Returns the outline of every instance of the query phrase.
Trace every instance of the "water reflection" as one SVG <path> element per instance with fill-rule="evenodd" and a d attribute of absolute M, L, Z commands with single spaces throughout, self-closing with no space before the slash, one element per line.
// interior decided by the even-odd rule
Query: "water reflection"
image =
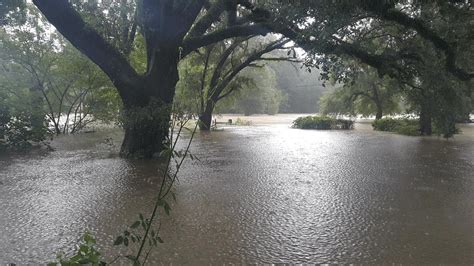
<path fill-rule="evenodd" d="M 172 216 L 164 219 L 163 239 L 167 242 L 156 251 L 151 262 L 185 264 L 333 262 L 346 263 L 474 263 L 474 244 L 472 219 L 474 215 L 474 183 L 472 173 L 474 169 L 474 144 L 470 126 L 465 135 L 449 141 L 436 138 L 414 138 L 370 131 L 368 125 L 358 124 L 358 130 L 342 132 L 292 130 L 285 124 L 228 128 L 223 131 L 199 135 L 191 148 L 202 160 L 186 164 L 177 187 L 178 201 L 173 206 Z M 120 133 L 108 132 L 57 139 L 54 144 L 57 150 L 51 154 L 0 159 L 0 262 L 29 263 L 42 263 L 55 258 L 56 251 L 73 246 L 86 227 L 95 233 L 105 253 L 117 252 L 111 246 L 114 236 L 136 217 L 137 213 L 149 211 L 158 184 L 157 163 L 118 159 L 114 147 L 102 141 L 110 137 L 113 143 L 120 143 Z"/>

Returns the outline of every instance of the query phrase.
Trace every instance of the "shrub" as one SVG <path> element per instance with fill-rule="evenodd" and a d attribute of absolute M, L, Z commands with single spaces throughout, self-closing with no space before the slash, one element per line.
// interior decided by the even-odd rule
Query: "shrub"
<path fill-rule="evenodd" d="M 11 150 L 26 150 L 34 146 L 41 144 L 47 137 L 47 129 L 45 125 L 34 126 L 31 121 L 31 114 L 24 113 L 20 113 L 15 117 L 10 116 L 6 110 L 0 110 L 0 151 Z"/>
<path fill-rule="evenodd" d="M 415 119 L 410 119 L 402 118 L 404 119 L 383 118 L 385 119 L 375 120 L 372 124 L 373 129 L 379 131 L 386 131 L 393 132 L 404 135 L 413 136 L 421 136 L 420 131 L 419 120 Z M 442 129 L 434 123 L 432 128 L 433 130 L 433 134 L 438 135 L 443 135 L 446 137 L 450 137 L 451 135 L 442 134 Z M 459 130 L 453 126 L 454 128 L 449 131 L 453 134 L 459 133 Z"/>
<path fill-rule="evenodd" d="M 333 129 L 342 130 L 346 130 L 353 129 L 354 122 L 350 120 L 332 118 L 327 116 L 309 116 L 305 117 L 300 117 L 296 119 L 293 123 L 292 128 L 307 129 L 329 130 Z"/>
<path fill-rule="evenodd" d="M 400 134 L 413 136 L 420 135 L 418 120 L 403 119 L 383 118 L 384 119 L 375 120 L 372 124 L 373 129 L 378 131 L 382 131 L 395 132 Z"/>

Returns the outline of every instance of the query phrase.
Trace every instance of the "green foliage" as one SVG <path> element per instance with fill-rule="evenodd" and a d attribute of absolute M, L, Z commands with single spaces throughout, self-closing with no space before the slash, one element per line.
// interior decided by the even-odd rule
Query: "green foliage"
<path fill-rule="evenodd" d="M 374 130 L 380 131 L 384 131 L 393 132 L 404 135 L 413 136 L 420 136 L 421 134 L 419 128 L 419 121 L 414 119 L 405 119 L 407 118 L 400 119 L 386 118 L 382 118 L 384 119 L 377 120 L 372 123 Z"/>
<path fill-rule="evenodd" d="M 26 5 L 26 0 L 2 0 L 0 3 L 0 26 L 16 23 L 20 24 L 24 22 L 26 13 L 25 11 Z"/>
<path fill-rule="evenodd" d="M 14 117 L 10 117 L 9 121 L 4 124 L 5 121 L 7 121 L 6 114 L 0 114 L 2 117 L 2 121 L 0 121 L 0 150 L 26 150 L 33 147 L 33 146 L 37 146 L 45 141 L 47 134 L 47 129 L 44 125 L 40 126 L 33 126 L 31 120 L 31 114 L 19 114 Z"/>
<path fill-rule="evenodd" d="M 339 115 L 355 115 L 359 114 L 366 117 L 372 115 L 378 116 L 383 115 L 394 114 L 400 111 L 400 103 L 401 99 L 399 91 L 399 86 L 397 82 L 387 76 L 381 77 L 378 76 L 376 70 L 348 59 L 345 63 L 347 70 L 351 72 L 352 79 L 347 81 L 340 87 L 323 95 L 320 100 L 320 112 L 324 114 Z"/>
<path fill-rule="evenodd" d="M 277 86 L 275 71 L 267 66 L 262 67 L 250 68 L 243 70 L 241 76 L 247 79 L 246 83 L 234 84 L 230 84 L 234 86 L 242 86 L 228 101 L 224 101 L 219 105 L 217 106 L 217 110 L 222 113 L 224 112 L 233 113 L 244 113 L 246 116 L 254 114 L 266 114 L 273 115 L 278 113 L 280 108 L 286 100 L 286 97 Z"/>
<path fill-rule="evenodd" d="M 279 113 L 315 113 L 319 111 L 319 100 L 322 94 L 332 88 L 332 84 L 327 84 L 323 85 L 323 81 L 319 80 L 320 74 L 319 76 L 320 71 L 316 68 L 312 68 L 311 72 L 301 64 L 293 62 L 281 61 L 268 62 L 267 65 L 275 71 L 277 86 L 283 98 L 280 104 Z M 288 54 L 284 51 L 274 51 L 269 54 L 273 56 L 283 57 Z"/>
<path fill-rule="evenodd" d="M 418 119 L 398 118 L 400 119 L 388 118 L 384 118 L 379 120 L 373 121 L 372 126 L 374 130 L 380 131 L 384 131 L 393 132 L 404 135 L 413 136 L 421 136 L 419 120 Z M 459 133 L 459 130 L 455 126 L 453 122 L 452 128 L 448 129 L 441 128 L 435 124 L 433 124 L 433 133 L 438 135 L 442 135 L 447 138 L 455 134 Z M 448 136 L 443 133 L 447 131 L 453 132 Z M 448 123 L 442 123 L 442 125 L 446 125 Z"/>
<path fill-rule="evenodd" d="M 384 119 L 375 120 L 372 124 L 373 129 L 379 131 L 384 131 L 395 132 L 403 135 L 416 136 L 420 136 L 419 123 L 417 120 L 409 119 L 400 119 L 386 118 L 382 118 Z"/>
<path fill-rule="evenodd" d="M 114 122 L 118 121 L 121 102 L 117 93 L 108 79 L 99 69 L 54 30 L 47 26 L 46 21 L 33 9 L 28 9 L 28 20 L 24 25 L 12 27 L 9 31 L 0 31 L 0 62 L 2 66 L 0 70 L 0 95 L 4 94 L 5 103 L 16 113 L 31 113 L 34 118 L 36 124 L 45 124 L 51 126 L 51 131 L 56 134 L 77 132 L 93 121 L 100 120 L 107 122 Z M 29 99 L 30 106 L 25 105 L 25 99 Z"/>
<path fill-rule="evenodd" d="M 29 90 L 20 90 L 18 91 L 10 90 L 2 84 L 2 79 L 0 76 L 0 150 L 18 151 L 25 150 L 44 144 L 48 134 L 48 130 L 44 116 L 44 112 L 37 105 L 38 96 L 35 91 Z"/>
<path fill-rule="evenodd" d="M 338 119 L 326 116 L 308 116 L 306 117 L 300 117 L 296 119 L 293 123 L 292 128 L 307 129 L 330 130 L 346 130 L 353 129 L 354 122 L 350 120 L 342 119 Z"/>
<path fill-rule="evenodd" d="M 63 254 L 58 255 L 57 262 L 53 262 L 48 264 L 48 266 L 57 266 L 64 265 L 62 266 L 85 265 L 94 265 L 92 266 L 107 265 L 103 260 L 101 253 L 97 250 L 96 245 L 96 241 L 90 232 L 86 232 L 83 236 L 80 243 L 76 254 L 65 258 Z"/>
<path fill-rule="evenodd" d="M 119 235 L 116 238 L 113 244 L 115 246 L 122 246 L 127 247 L 135 245 L 138 249 L 142 243 L 145 242 L 149 249 L 157 247 L 159 243 L 165 243 L 159 235 L 159 228 L 156 229 L 152 228 L 152 222 L 150 219 L 144 218 L 144 215 L 140 213 L 137 220 L 133 222 L 130 226 Z M 130 264 L 136 265 L 140 265 L 137 255 L 127 255 L 122 258 L 124 258 L 130 261 Z M 162 200 L 159 203 L 160 206 L 168 206 L 164 208 L 168 216 L 171 209 L 166 201 Z"/>
<path fill-rule="evenodd" d="M 203 114 L 210 111 L 225 112 L 233 113 L 242 112 L 248 115 L 255 113 L 277 114 L 286 97 L 277 87 L 275 72 L 269 67 L 259 62 L 258 57 L 251 56 L 261 50 L 274 41 L 263 38 L 243 39 L 235 38 L 225 42 L 220 42 L 203 48 L 180 62 L 179 69 L 181 78 L 177 85 L 175 100 L 178 106 L 186 110 Z M 248 62 L 250 57 L 253 61 Z"/>

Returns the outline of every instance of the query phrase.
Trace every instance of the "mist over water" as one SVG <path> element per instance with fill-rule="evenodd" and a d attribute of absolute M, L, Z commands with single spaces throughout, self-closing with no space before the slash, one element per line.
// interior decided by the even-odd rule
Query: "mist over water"
<path fill-rule="evenodd" d="M 168 264 L 279 263 L 341 263 L 474 264 L 474 258 L 474 126 L 462 126 L 463 133 L 452 139 L 412 137 L 372 131 L 369 124 L 357 123 L 354 131 L 321 131 L 290 129 L 289 125 L 295 116 L 279 115 L 244 118 L 254 120 L 251 126 L 227 127 L 222 131 L 197 134 L 191 149 L 201 160 L 185 163 L 176 188 L 177 202 L 172 205 L 171 217 L 164 217 L 161 234 L 165 243 L 153 252 L 151 264 L 160 262 Z M 0 158 L 0 263 L 34 264 L 52 261 L 59 250 L 69 252 L 87 228 L 96 235 L 101 252 L 113 257 L 118 250 L 112 247 L 113 239 L 142 212 L 148 215 L 160 180 L 157 174 L 157 161 L 123 160 L 116 155 L 122 135 L 118 130 L 59 137 L 51 144 L 57 149 L 49 154 L 21 155 Z M 236 116 L 218 118 L 225 121 Z"/>

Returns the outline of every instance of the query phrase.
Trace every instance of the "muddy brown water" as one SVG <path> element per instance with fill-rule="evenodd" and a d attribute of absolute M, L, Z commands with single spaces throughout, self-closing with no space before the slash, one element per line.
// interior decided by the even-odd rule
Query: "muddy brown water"
<path fill-rule="evenodd" d="M 448 141 L 435 137 L 430 138 L 410 137 L 371 131 L 369 124 L 357 124 L 354 131 L 317 131 L 290 129 L 286 118 L 278 122 L 231 128 L 209 134 L 198 134 L 191 150 L 202 160 L 186 163 L 176 187 L 177 202 L 173 204 L 171 216 L 164 218 L 161 232 L 164 243 L 152 253 L 151 264 L 185 264 L 218 265 L 232 263 L 345 263 L 474 264 L 474 126 L 463 126 L 464 133 Z M 83 232 L 88 228 L 97 237 L 100 250 L 110 258 L 127 250 L 112 248 L 113 238 L 128 224 L 135 220 L 139 212 L 148 213 L 159 182 L 156 172 L 157 162 L 120 159 L 116 152 L 118 146 L 122 136 L 120 131 L 108 131 L 57 138 L 53 143 L 56 151 L 46 154 L 0 156 L 0 263 L 35 264 L 54 260 L 58 251 L 71 252 Z"/>

